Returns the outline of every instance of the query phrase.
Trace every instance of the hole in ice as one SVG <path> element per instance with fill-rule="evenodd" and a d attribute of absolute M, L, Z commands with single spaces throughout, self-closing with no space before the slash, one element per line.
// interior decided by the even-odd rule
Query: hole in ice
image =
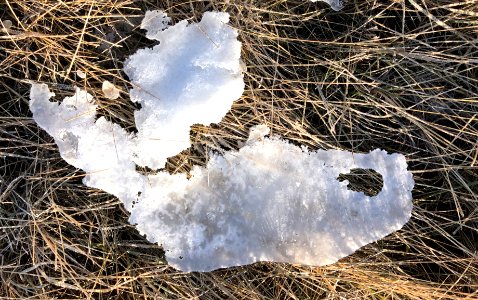
<path fill-rule="evenodd" d="M 158 169 L 154 169 L 146 166 L 143 166 L 135 165 L 135 169 L 139 174 L 146 175 L 155 175 L 157 174 L 159 170 Z"/>
<path fill-rule="evenodd" d="M 340 181 L 348 180 L 349 184 L 347 186 L 348 189 L 358 192 L 362 192 L 366 195 L 371 197 L 376 195 L 382 190 L 383 186 L 383 178 L 381 174 L 372 169 L 368 169 L 354 168 L 356 169 L 351 169 L 350 173 L 344 174 L 340 174 L 337 179 Z"/>

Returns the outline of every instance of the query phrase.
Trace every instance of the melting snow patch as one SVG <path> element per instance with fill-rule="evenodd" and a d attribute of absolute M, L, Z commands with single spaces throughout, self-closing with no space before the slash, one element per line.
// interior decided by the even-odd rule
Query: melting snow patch
<path fill-rule="evenodd" d="M 240 47 L 236 31 L 227 26 L 228 14 L 207 12 L 199 24 L 189 24 L 184 21 L 155 33 L 161 44 L 151 49 L 140 50 L 127 61 L 126 69 L 135 86 L 131 93 L 132 100 L 142 103 L 142 109 L 134 114 L 139 134 L 133 135 L 102 117 L 97 119 L 93 96 L 79 89 L 60 103 L 49 101 L 54 96 L 45 85 L 33 84 L 30 95 L 30 107 L 35 121 L 54 138 L 65 161 L 87 173 L 84 179 L 85 185 L 103 190 L 119 198 L 131 214 L 130 220 L 149 241 L 163 244 L 169 264 L 185 271 L 204 271 L 262 261 L 271 261 L 321 265 L 333 263 L 364 245 L 377 240 L 401 228 L 411 217 L 413 179 L 403 155 L 374 150 L 368 154 L 355 154 L 347 151 L 329 150 L 310 151 L 293 145 L 276 136 L 266 137 L 270 130 L 264 125 L 254 127 L 244 147 L 237 151 L 225 152 L 224 156 L 212 155 L 206 167 L 193 167 L 189 181 L 184 174 L 171 175 L 166 172 L 146 176 L 137 172 L 135 161 L 153 168 L 162 167 L 166 158 L 179 152 L 189 145 L 189 126 L 193 123 L 207 123 L 219 121 L 244 90 L 239 61 Z M 347 189 L 347 180 L 339 181 L 338 176 L 357 168 L 375 170 L 383 177 L 383 189 L 374 197 Z M 182 143 L 171 143 L 176 138 Z"/>

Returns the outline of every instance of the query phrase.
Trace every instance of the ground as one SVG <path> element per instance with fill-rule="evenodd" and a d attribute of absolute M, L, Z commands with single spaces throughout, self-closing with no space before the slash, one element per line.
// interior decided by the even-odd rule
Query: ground
<path fill-rule="evenodd" d="M 99 0 L 67 1 L 0 0 L 0 9 L 0 113 L 0 297 L 10 299 L 73 299 L 202 298 L 389 299 L 472 299 L 478 297 L 478 198 L 478 124 L 477 43 L 478 1 L 382 0 L 349 0 L 341 11 L 333 11 L 324 3 L 299 0 L 159 1 Z M 128 216 L 119 200 L 101 191 L 87 188 L 80 182 L 84 174 L 61 160 L 52 138 L 35 124 L 28 109 L 28 95 L 31 82 L 47 83 L 59 98 L 71 94 L 75 85 L 86 89 L 100 101 L 100 114 L 134 132 L 133 112 L 137 108 L 128 99 L 129 82 L 122 70 L 123 59 L 141 47 L 154 45 L 138 27 L 145 10 L 158 8 L 165 10 L 175 23 L 183 19 L 198 21 L 206 10 L 226 11 L 231 14 L 231 26 L 238 29 L 243 48 L 246 90 L 221 122 L 210 126 L 193 126 L 191 133 L 192 147 L 169 160 L 167 171 L 187 172 L 193 164 L 205 165 L 209 152 L 236 149 L 246 139 L 249 127 L 263 122 L 293 143 L 315 149 L 340 149 L 365 153 L 377 147 L 405 155 L 415 180 L 413 215 L 411 221 L 401 230 L 332 265 L 324 267 L 263 263 L 205 273 L 182 273 L 165 264 L 161 247 L 147 242 L 127 220 Z M 120 98 L 114 100 L 103 97 L 100 86 L 105 79 L 122 89 Z M 86 74 L 85 80 L 78 75 L 78 69 Z"/>

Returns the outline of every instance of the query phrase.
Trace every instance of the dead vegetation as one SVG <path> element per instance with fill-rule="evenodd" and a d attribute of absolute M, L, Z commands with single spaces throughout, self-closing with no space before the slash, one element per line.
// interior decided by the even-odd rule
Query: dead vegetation
<path fill-rule="evenodd" d="M 478 103 L 478 0 L 457 1 L 453 0 L 350 0 L 341 12 L 333 12 L 325 4 L 296 0 L 161 1 L 99 0 L 67 1 L 0 0 L 0 117 L 0 297 L 6 299 L 150 299 L 169 298 L 314 299 L 478 299 L 478 125 L 477 121 Z M 36 126 L 28 109 L 29 82 L 47 82 L 58 96 L 69 94 L 75 84 L 97 96 L 102 114 L 134 131 L 133 112 L 136 107 L 127 99 L 128 82 L 121 70 L 124 58 L 140 47 L 152 45 L 138 27 L 143 11 L 155 8 L 164 9 L 176 22 L 183 19 L 197 21 L 206 10 L 228 11 L 232 17 L 231 25 L 239 30 L 246 70 L 246 91 L 221 123 L 213 126 L 195 126 L 192 131 L 193 147 L 170 160 L 169 171 L 185 172 L 194 164 L 204 164 L 208 151 L 237 148 L 251 125 L 266 122 L 276 132 L 296 143 L 314 148 L 339 149 L 364 152 L 378 147 L 406 155 L 415 178 L 413 219 L 401 230 L 330 266 L 320 268 L 294 265 L 263 263 L 206 273 L 181 273 L 165 264 L 161 248 L 148 243 L 127 221 L 128 216 L 117 199 L 101 191 L 86 188 L 81 182 L 83 173 L 66 164 L 60 157 L 52 138 Z M 113 100 L 102 97 L 101 83 L 107 79 L 122 89 L 121 97 Z M 84 80 L 77 71 L 87 74 Z"/>

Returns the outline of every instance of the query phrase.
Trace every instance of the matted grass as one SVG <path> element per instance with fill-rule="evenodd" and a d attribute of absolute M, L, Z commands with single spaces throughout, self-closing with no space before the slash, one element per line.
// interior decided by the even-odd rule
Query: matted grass
<path fill-rule="evenodd" d="M 478 121 L 478 0 L 459 1 L 451 0 L 350 0 L 342 11 L 334 12 L 324 4 L 298 0 L 160 1 L 96 0 L 66 1 L 0 0 L 0 17 L 6 26 L 0 27 L 0 297 L 8 299 L 43 298 L 73 299 L 237 298 L 244 299 L 478 299 Z M 246 91 L 219 125 L 194 126 L 191 135 L 193 146 L 170 160 L 167 169 L 172 172 L 187 172 L 192 164 L 204 164 L 210 150 L 237 149 L 252 125 L 265 122 L 277 133 L 298 144 L 310 147 L 365 152 L 377 147 L 405 154 L 415 180 L 413 217 L 403 229 L 330 266 L 314 267 L 284 264 L 263 263 L 206 273 L 181 273 L 165 264 L 162 248 L 146 241 L 127 221 L 128 216 L 119 200 L 103 192 L 82 186 L 83 172 L 70 166 L 61 159 L 52 138 L 36 126 L 28 109 L 28 95 L 31 82 L 47 82 L 58 97 L 71 94 L 74 85 L 85 88 L 98 99 L 102 115 L 134 131 L 133 112 L 135 108 L 128 98 L 129 83 L 121 70 L 124 58 L 138 49 L 152 44 L 138 27 L 145 9 L 164 9 L 176 22 L 183 19 L 198 21 L 207 9 L 231 13 L 231 26 L 238 29 L 243 46 Z M 102 80 L 110 80 L 123 90 L 121 98 L 112 101 L 101 96 Z M 77 76 L 77 69 L 87 74 L 86 80 Z"/>

